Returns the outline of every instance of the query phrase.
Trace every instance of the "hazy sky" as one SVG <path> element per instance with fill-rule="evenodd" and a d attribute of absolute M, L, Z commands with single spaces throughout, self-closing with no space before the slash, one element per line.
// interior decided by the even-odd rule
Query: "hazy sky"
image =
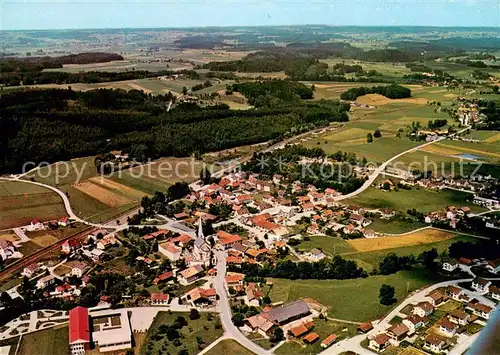
<path fill-rule="evenodd" d="M 110 28 L 129 27 L 176 27 L 199 26 L 316 24 L 343 25 L 424 25 L 447 26 L 500 26 L 500 0 L 308 0 L 287 0 L 283 1 L 275 0 L 196 0 L 162 0 L 48 0 L 0 0 L 0 28 L 5 30 L 16 29 Z"/>

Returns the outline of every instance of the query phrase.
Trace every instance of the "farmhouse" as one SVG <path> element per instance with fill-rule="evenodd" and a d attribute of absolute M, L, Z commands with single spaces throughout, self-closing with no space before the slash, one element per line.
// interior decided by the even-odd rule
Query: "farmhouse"
<path fill-rule="evenodd" d="M 254 283 L 249 283 L 245 291 L 245 303 L 248 305 L 254 306 L 258 307 L 264 296 L 264 294 L 260 288 Z"/>
<path fill-rule="evenodd" d="M 279 325 L 282 325 L 306 316 L 310 314 L 310 309 L 306 302 L 302 300 L 300 300 L 282 306 L 280 307 L 274 308 L 267 312 L 267 318 L 271 321 Z"/>
<path fill-rule="evenodd" d="M 181 283 L 186 285 L 193 282 L 202 276 L 203 269 L 201 265 L 196 265 L 188 268 L 184 270 L 179 273 L 179 280 Z"/>
<path fill-rule="evenodd" d="M 263 336 L 267 337 L 270 333 L 271 329 L 275 326 L 273 322 L 272 322 L 263 315 L 262 314 L 258 314 L 245 319 L 245 328 L 253 332 L 257 332 Z"/>
<path fill-rule="evenodd" d="M 166 242 L 168 243 L 163 243 L 158 245 L 158 251 L 172 261 L 176 261 L 180 259 L 181 257 L 182 249 L 178 247 L 174 244 L 170 242 Z"/>
<path fill-rule="evenodd" d="M 216 300 L 216 290 L 212 288 L 207 289 L 203 288 L 194 288 L 186 293 L 186 294 L 180 298 L 183 302 L 188 304 L 194 307 L 207 307 L 215 304 Z"/>

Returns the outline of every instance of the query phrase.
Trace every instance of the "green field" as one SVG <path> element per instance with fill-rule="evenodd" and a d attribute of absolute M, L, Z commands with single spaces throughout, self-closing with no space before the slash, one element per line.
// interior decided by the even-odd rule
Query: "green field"
<path fill-rule="evenodd" d="M 435 272 L 417 269 L 408 271 L 401 271 L 395 274 L 386 276 L 373 276 L 363 279 L 341 280 L 300 280 L 272 279 L 273 287 L 269 296 L 273 302 L 281 301 L 285 302 L 307 297 L 311 297 L 329 308 L 329 316 L 340 319 L 363 322 L 379 318 L 392 308 L 380 304 L 378 299 L 379 289 L 382 284 L 389 284 L 394 286 L 396 290 L 396 298 L 401 302 L 407 295 L 407 283 L 409 282 L 409 288 L 410 292 L 422 287 L 443 280 Z"/>
<path fill-rule="evenodd" d="M 399 234 L 411 231 L 426 226 L 426 224 L 421 222 L 414 222 L 402 220 L 394 219 L 386 219 L 374 218 L 372 223 L 366 228 L 372 229 L 377 232 L 391 234 Z"/>
<path fill-rule="evenodd" d="M 58 327 L 39 331 L 22 336 L 22 338 L 18 354 L 27 355 L 54 354 L 67 354 L 69 351 L 69 337 L 68 326 Z"/>
<path fill-rule="evenodd" d="M 18 195 L 35 194 L 44 194 L 50 191 L 45 188 L 40 186 L 12 181 L 0 181 L 0 197 L 14 196 Z"/>
<path fill-rule="evenodd" d="M 219 355 L 223 354 L 230 355 L 255 355 L 255 354 L 241 345 L 236 341 L 232 339 L 227 339 L 220 342 L 211 349 L 205 354 L 210 355 Z"/>
<path fill-rule="evenodd" d="M 331 334 L 336 334 L 338 337 L 338 341 L 351 337 L 357 334 L 357 326 L 352 324 L 315 319 L 315 325 L 312 331 L 318 334 L 320 337 L 314 344 L 306 345 L 300 340 L 294 340 L 286 342 L 275 351 L 276 354 L 280 354 L 287 355 L 292 354 L 311 355 L 320 353 L 323 349 L 321 347 L 321 343 L 325 338 Z"/>
<path fill-rule="evenodd" d="M 303 241 L 297 246 L 298 250 L 303 252 L 307 252 L 314 248 L 320 249 L 326 254 L 330 256 L 354 251 L 349 244 L 344 240 L 342 238 L 319 235 L 315 236 L 310 236 L 310 241 Z"/>
<path fill-rule="evenodd" d="M 348 204 L 355 204 L 370 208 L 391 208 L 397 211 L 405 212 L 410 209 L 416 208 L 420 212 L 431 212 L 440 210 L 450 205 L 458 207 L 467 206 L 471 207 L 472 211 L 477 212 L 485 211 L 485 209 L 467 202 L 465 198 L 471 194 L 454 190 L 445 189 L 440 191 L 433 191 L 422 188 L 415 187 L 411 190 L 406 190 L 402 189 L 389 192 L 371 187 L 352 199 L 344 200 Z"/>
<path fill-rule="evenodd" d="M 472 139 L 476 139 L 481 141 L 486 140 L 499 134 L 500 132 L 500 131 L 480 130 L 473 130 L 468 134 L 464 136 L 464 137 Z"/>
<path fill-rule="evenodd" d="M 203 348 L 213 342 L 223 334 L 223 328 L 216 329 L 215 325 L 219 322 L 218 315 L 213 314 L 211 322 L 207 320 L 207 313 L 201 313 L 199 319 L 190 321 L 188 313 L 179 313 L 159 312 L 155 318 L 151 326 L 148 330 L 145 341 L 140 350 L 140 354 L 146 354 L 149 346 L 154 354 L 178 353 L 180 349 L 184 348 L 188 350 L 189 354 L 194 354 L 199 352 L 197 337 L 201 337 L 203 341 Z M 180 331 L 182 345 L 176 347 L 172 341 L 168 341 L 166 337 L 162 336 L 156 339 L 152 339 L 156 331 L 162 324 L 172 324 L 177 317 L 183 316 L 187 320 L 188 325 L 183 327 Z"/>
<path fill-rule="evenodd" d="M 455 242 L 460 241 L 465 241 L 478 242 L 477 238 L 462 236 L 458 236 L 451 239 L 448 239 L 437 242 L 416 245 L 397 248 L 378 250 L 367 252 L 360 252 L 346 253 L 341 256 L 347 259 L 354 260 L 362 267 L 368 271 L 378 268 L 379 263 L 383 260 L 388 253 L 394 253 L 400 256 L 404 256 L 412 254 L 416 256 L 424 251 L 431 250 L 432 248 L 436 248 L 439 254 L 445 251 L 448 251 L 448 247 Z"/>
<path fill-rule="evenodd" d="M 357 64 L 362 66 L 364 71 L 375 70 L 381 74 L 380 78 L 386 80 L 384 79 L 392 80 L 396 79 L 401 78 L 406 74 L 410 74 L 410 69 L 405 67 L 403 64 L 390 63 L 386 63 L 364 62 L 358 60 L 342 59 L 326 59 L 320 61 L 327 63 L 331 67 L 338 63 L 344 63 L 350 65 Z"/>

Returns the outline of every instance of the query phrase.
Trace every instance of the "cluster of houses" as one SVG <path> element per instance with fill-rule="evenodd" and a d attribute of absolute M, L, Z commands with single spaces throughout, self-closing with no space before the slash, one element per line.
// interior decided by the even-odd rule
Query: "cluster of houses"
<path fill-rule="evenodd" d="M 462 288 L 455 286 L 448 286 L 447 288 L 439 289 L 433 291 L 427 295 L 426 300 L 412 305 L 408 314 L 400 313 L 401 322 L 391 325 L 385 332 L 378 334 L 370 339 L 369 347 L 379 352 L 390 346 L 399 346 L 402 341 L 407 341 L 415 345 L 418 338 L 422 339 L 422 349 L 438 354 L 446 351 L 453 343 L 452 338 L 464 331 L 469 324 L 477 323 L 483 326 L 493 313 L 493 308 L 484 304 L 468 295 Z M 460 306 L 450 311 L 444 316 L 435 322 L 431 322 L 431 316 L 436 308 L 450 300 L 456 301 Z M 476 279 L 470 284 L 473 289 L 484 286 L 482 280 Z M 492 291 L 498 299 L 498 288 L 494 287 Z"/>

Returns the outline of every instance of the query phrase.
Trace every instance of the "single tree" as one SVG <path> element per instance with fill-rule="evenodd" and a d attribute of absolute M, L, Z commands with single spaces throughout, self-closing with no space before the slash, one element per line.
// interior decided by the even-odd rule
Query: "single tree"
<path fill-rule="evenodd" d="M 275 326 L 271 333 L 270 338 L 269 338 L 271 342 L 276 343 L 284 339 L 284 335 L 283 331 L 280 327 L 276 326 Z"/>
<path fill-rule="evenodd" d="M 373 135 L 373 137 L 378 138 L 380 138 L 382 136 L 380 131 L 378 130 L 376 130 Z"/>
<path fill-rule="evenodd" d="M 195 320 L 200 318 L 200 314 L 199 314 L 198 310 L 197 310 L 193 308 L 190 310 L 190 314 L 189 316 L 191 320 Z"/>
<path fill-rule="evenodd" d="M 211 177 L 211 173 L 208 168 L 204 167 L 200 172 L 200 179 L 203 183 L 204 185 L 209 184 Z"/>
<path fill-rule="evenodd" d="M 396 300 L 395 299 L 395 289 L 392 285 L 383 284 L 380 289 L 379 294 L 379 300 L 381 304 L 385 305 L 389 305 L 393 304 Z"/>
<path fill-rule="evenodd" d="M 367 136 L 367 143 L 369 143 L 373 142 L 373 137 L 371 133 L 368 133 Z"/>

